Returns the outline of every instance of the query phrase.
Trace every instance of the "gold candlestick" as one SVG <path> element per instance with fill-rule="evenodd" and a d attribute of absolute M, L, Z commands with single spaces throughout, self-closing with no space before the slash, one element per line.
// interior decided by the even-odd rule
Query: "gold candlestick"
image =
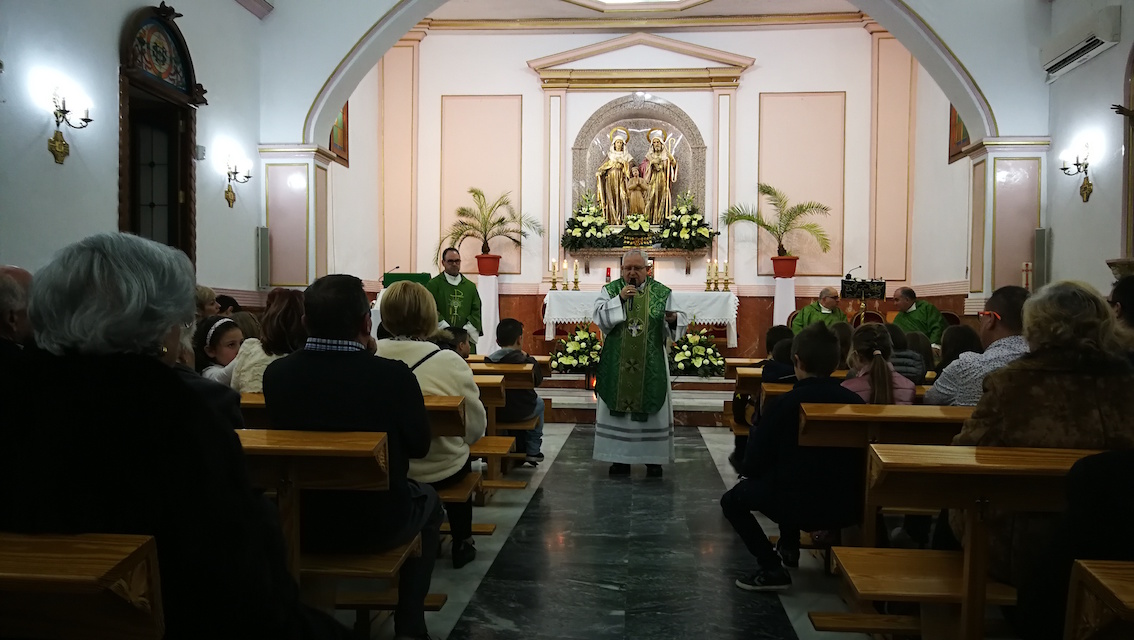
<path fill-rule="evenodd" d="M 719 291 L 719 275 L 718 264 L 715 260 L 713 263 L 713 291 Z"/>
<path fill-rule="evenodd" d="M 731 281 L 728 274 L 728 262 L 729 261 L 725 260 L 724 265 L 724 281 L 723 279 L 724 286 L 723 291 L 728 292 L 730 291 L 729 286 Z"/>
<path fill-rule="evenodd" d="M 706 258 L 706 282 L 705 291 L 707 292 L 712 291 L 712 280 L 711 282 L 712 274 L 711 259 Z"/>
<path fill-rule="evenodd" d="M 577 258 L 574 262 L 574 266 L 573 291 L 579 291 L 579 267 Z"/>
<path fill-rule="evenodd" d="M 552 261 L 552 266 L 551 285 L 550 289 L 553 291 L 558 290 L 557 276 L 558 274 L 557 263 Z"/>

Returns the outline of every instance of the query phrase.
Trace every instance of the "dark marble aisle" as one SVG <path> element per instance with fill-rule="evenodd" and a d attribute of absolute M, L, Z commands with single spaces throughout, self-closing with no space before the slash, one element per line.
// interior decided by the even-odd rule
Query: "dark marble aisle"
<path fill-rule="evenodd" d="M 776 595 L 747 593 L 734 587 L 733 581 L 753 561 L 721 515 L 718 503 L 722 490 L 720 476 L 696 428 L 677 428 L 676 440 L 677 463 L 666 467 L 664 480 L 646 479 L 644 467 L 635 466 L 632 478 L 610 479 L 606 465 L 592 461 L 593 425 L 577 425 L 448 639 L 491 640 L 544 638 L 615 639 L 663 639 L 676 638 L 796 640 L 796 635 Z"/>

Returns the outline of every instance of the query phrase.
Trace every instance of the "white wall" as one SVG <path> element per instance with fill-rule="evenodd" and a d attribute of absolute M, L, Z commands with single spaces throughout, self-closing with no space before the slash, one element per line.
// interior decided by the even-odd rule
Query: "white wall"
<path fill-rule="evenodd" d="M 4 166 L 0 173 L 0 261 L 36 268 L 43 266 L 59 248 L 94 233 L 118 230 L 118 88 L 119 42 L 127 18 L 145 3 L 128 0 L 106 0 L 90 4 L 58 1 L 26 2 L 3 0 L 0 4 L 3 19 L 0 55 L 6 68 L 0 76 L 0 148 Z M 229 0 L 198 0 L 178 22 L 194 57 L 198 81 L 206 87 L 210 104 L 198 110 L 198 143 L 208 147 L 209 160 L 197 166 L 198 264 L 200 281 L 216 286 L 251 289 L 255 285 L 252 229 L 260 222 L 258 175 L 250 184 L 237 187 L 237 208 L 229 209 L 223 198 L 224 180 L 214 163 L 217 140 L 228 139 L 247 157 L 255 157 L 259 101 L 256 74 L 241 73 L 241 69 L 258 69 L 257 18 Z M 29 87 L 35 78 L 54 73 L 63 76 L 62 86 L 90 97 L 92 124 L 82 131 L 64 130 L 72 152 L 63 165 L 57 165 L 45 147 L 54 127 L 49 104 L 34 102 Z M 76 108 L 77 99 L 68 97 L 68 108 Z"/>
<path fill-rule="evenodd" d="M 919 285 L 967 280 L 969 245 L 971 160 L 965 157 L 949 165 L 948 160 L 950 102 L 925 69 L 919 66 L 917 85 L 916 133 L 913 172 L 913 224 L 911 234 L 912 268 L 912 282 Z"/>
<path fill-rule="evenodd" d="M 328 271 L 332 273 L 348 273 L 366 280 L 381 280 L 380 256 L 381 200 L 378 94 L 378 68 L 374 67 L 364 78 L 350 98 L 350 167 L 333 162 L 330 171 L 330 189 L 331 197 L 328 227 L 329 247 Z"/>
<path fill-rule="evenodd" d="M 1107 293 L 1113 280 L 1104 260 L 1121 256 L 1123 146 L 1125 121 L 1108 108 L 1112 104 L 1124 104 L 1123 86 L 1127 61 L 1134 39 L 1134 1 L 1124 0 L 1122 4 L 1122 39 L 1120 43 L 1050 85 L 1051 99 L 1050 121 L 1052 148 L 1047 159 L 1049 167 L 1047 219 L 1053 235 L 1052 278 L 1084 280 Z M 1070 152 L 1073 161 L 1075 149 L 1084 139 L 1090 142 L 1090 175 L 1095 188 L 1089 202 L 1082 203 L 1078 190 L 1083 176 L 1067 177 L 1058 171 L 1060 153 Z M 1056 0 L 1052 8 L 1052 29 L 1056 34 L 1101 7 L 1117 3 L 1097 0 Z"/>

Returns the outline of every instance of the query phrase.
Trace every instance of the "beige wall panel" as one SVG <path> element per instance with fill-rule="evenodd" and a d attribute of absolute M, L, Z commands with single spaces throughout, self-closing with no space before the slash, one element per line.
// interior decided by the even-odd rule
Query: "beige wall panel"
<path fill-rule="evenodd" d="M 985 262 L 984 258 L 986 218 L 986 186 L 987 182 L 986 171 L 987 167 L 985 161 L 974 163 L 972 170 L 972 197 L 971 208 L 972 214 L 970 260 L 969 274 L 970 278 L 970 292 L 975 293 L 982 292 L 984 287 Z"/>
<path fill-rule="evenodd" d="M 308 163 L 295 164 L 265 164 L 266 198 L 266 223 L 269 229 L 271 284 L 275 286 L 304 286 L 308 284 L 308 182 L 307 177 Z"/>
<path fill-rule="evenodd" d="M 875 131 L 874 214 L 872 218 L 871 265 L 871 276 L 888 280 L 907 281 L 907 264 L 909 240 L 909 218 L 911 159 L 910 152 L 913 90 L 912 72 L 916 70 L 911 54 L 895 39 L 885 37 L 877 42 L 878 49 L 876 59 Z"/>
<path fill-rule="evenodd" d="M 416 190 L 414 146 L 415 130 L 415 52 L 413 47 L 396 47 L 387 51 L 382 60 L 382 86 L 380 98 L 381 124 L 382 218 L 383 271 L 388 272 L 397 266 L 402 271 L 413 271 L 414 230 L 416 222 L 414 207 Z"/>
<path fill-rule="evenodd" d="M 522 142 L 521 115 L 522 97 L 518 95 L 480 96 L 450 96 L 442 96 L 440 229 L 442 234 L 456 218 L 456 209 L 463 206 L 475 206 L 468 191 L 471 186 L 481 189 L 489 203 L 505 192 L 510 192 L 513 206 L 518 213 L 524 212 L 521 196 L 521 160 Z M 496 238 L 491 245 L 492 252 L 502 256 L 500 272 L 514 274 L 520 273 L 521 251 L 508 240 Z M 460 248 L 462 256 L 462 270 L 467 273 L 477 273 L 476 256 L 481 250 L 478 242 L 468 239 Z"/>
<path fill-rule="evenodd" d="M 845 146 L 845 92 L 824 92 L 820 93 L 761 93 L 760 98 L 759 159 L 759 181 L 770 185 L 785 193 L 793 203 L 814 200 L 831 207 L 830 216 L 813 218 L 825 228 L 831 240 L 831 250 L 825 254 L 821 252 L 816 242 L 803 232 L 794 232 L 785 239 L 785 247 L 800 257 L 797 275 L 842 275 L 843 269 L 844 170 Z M 758 273 L 766 276 L 772 273 L 771 257 L 776 255 L 776 243 L 764 232 L 759 232 Z M 761 205 L 762 211 L 771 214 L 766 202 Z"/>
<path fill-rule="evenodd" d="M 1040 210 L 1041 160 L 1037 158 L 995 158 L 994 163 L 993 251 L 992 289 L 1008 285 L 1020 285 L 1022 281 L 1021 271 L 1024 262 L 1034 262 L 1034 232 L 1040 222 Z"/>
<path fill-rule="evenodd" d="M 315 215 L 316 237 L 315 249 L 316 259 L 316 278 L 327 275 L 328 271 L 328 174 L 327 168 L 315 166 Z"/>

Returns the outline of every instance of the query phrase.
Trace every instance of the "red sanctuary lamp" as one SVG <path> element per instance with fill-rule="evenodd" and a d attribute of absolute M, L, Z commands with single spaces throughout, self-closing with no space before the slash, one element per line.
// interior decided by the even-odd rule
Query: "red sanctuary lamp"
<path fill-rule="evenodd" d="M 595 368 L 591 367 L 586 371 L 585 376 L 585 386 L 586 390 L 594 391 L 597 380 L 597 373 Z"/>
<path fill-rule="evenodd" d="M 611 281 L 611 268 L 607 266 L 606 270 L 606 274 L 605 279 L 606 283 L 610 283 Z"/>

